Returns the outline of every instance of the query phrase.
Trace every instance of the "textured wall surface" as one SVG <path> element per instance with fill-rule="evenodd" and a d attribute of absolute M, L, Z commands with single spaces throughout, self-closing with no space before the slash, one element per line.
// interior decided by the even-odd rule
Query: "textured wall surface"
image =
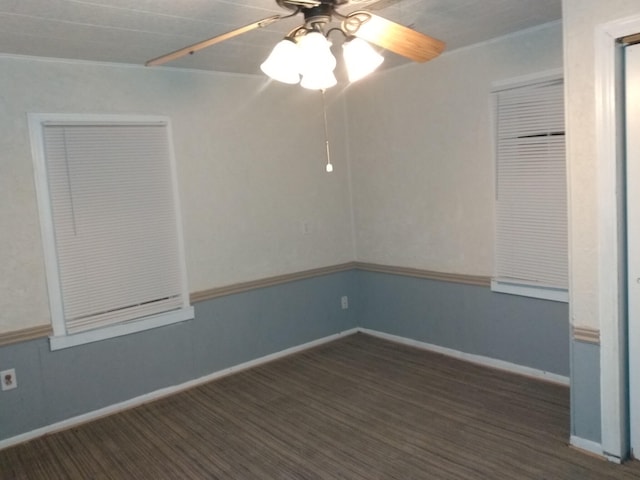
<path fill-rule="evenodd" d="M 67 419 L 198 378 L 277 352 L 357 327 L 361 327 L 432 344 L 465 353 L 487 357 L 564 376 L 569 372 L 569 332 L 567 304 L 494 293 L 484 287 L 355 270 L 350 270 L 226 296 L 196 304 L 194 320 L 67 349 L 51 352 L 46 338 L 0 347 L 0 365 L 10 365 L 17 370 L 19 388 L 0 394 L 0 441 Z M 593 425 L 594 405 L 582 394 L 576 427 L 578 432 Z M 593 356 L 578 356 L 580 360 L 589 381 Z M 345 294 L 349 299 L 349 309 L 341 309 L 340 299 Z M 593 386 L 590 382 L 578 391 L 590 393 Z"/>
<path fill-rule="evenodd" d="M 625 396 L 625 366 L 616 364 L 625 362 L 626 353 L 618 351 L 613 339 L 620 335 L 610 330 L 611 318 L 600 318 L 599 311 L 611 309 L 610 305 L 600 305 L 599 300 L 611 296 L 606 281 L 599 277 L 601 272 L 599 262 L 612 249 L 611 240 L 603 240 L 599 230 L 602 225 L 611 225 L 613 231 L 618 220 L 613 218 L 613 205 L 605 207 L 606 202 L 599 203 L 603 192 L 610 190 L 618 193 L 622 190 L 611 185 L 604 189 L 601 182 L 608 181 L 607 171 L 614 167 L 606 165 L 610 160 L 598 152 L 597 100 L 602 91 L 598 79 L 596 44 L 600 39 L 598 26 L 640 15 L 640 4 L 633 0 L 615 0 L 604 2 L 596 0 L 563 0 L 564 45 L 565 49 L 565 81 L 567 120 L 567 152 L 569 191 L 571 299 L 571 324 L 598 330 L 606 326 L 599 337 L 603 339 L 601 347 L 574 342 L 572 350 L 572 434 L 596 442 L 601 442 L 606 453 L 624 457 L 626 448 L 626 427 L 621 425 L 627 414 L 623 398 L 617 398 L 617 384 L 620 377 L 621 397 Z"/>
<path fill-rule="evenodd" d="M 563 14 L 565 57 L 565 80 L 567 124 L 567 153 L 569 186 L 571 286 L 571 308 L 572 324 L 600 329 L 598 297 L 598 158 L 596 138 L 595 33 L 597 25 L 640 13 L 640 4 L 635 0 L 615 0 L 604 2 L 597 0 L 563 0 Z"/>
<path fill-rule="evenodd" d="M 162 388 L 174 386 L 242 363 L 356 327 L 356 309 L 342 310 L 339 298 L 344 295 L 356 299 L 355 271 L 348 271 L 222 297 L 196 304 L 194 320 L 67 349 L 51 352 L 46 338 L 0 347 L 0 365 L 10 365 L 16 369 L 19 388 L 0 394 L 0 440 L 8 438 L 155 391 Z"/>
<path fill-rule="evenodd" d="M 571 347 L 571 362 L 572 366 L 571 379 L 571 435 L 597 443 L 601 443 L 600 361 L 600 346 L 573 340 Z"/>
<path fill-rule="evenodd" d="M 358 313 L 361 327 L 366 328 L 447 348 L 457 351 L 504 361 L 567 377 L 569 376 L 569 333 L 568 304 L 492 292 L 490 288 L 377 273 L 361 272 L 360 280 L 361 309 Z"/>
<path fill-rule="evenodd" d="M 351 148 L 354 212 L 358 260 L 368 262 L 463 274 L 492 275 L 493 250 L 494 162 L 492 138 L 491 97 L 492 83 L 550 70 L 562 68 L 562 30 L 558 23 L 445 54 L 430 63 L 409 65 L 368 79 L 348 92 L 349 140 L 358 148 Z"/>
<path fill-rule="evenodd" d="M 184 225 L 188 273 L 191 292 L 276 275 L 342 263 L 353 259 L 346 139 L 343 130 L 344 105 L 340 96 L 328 98 L 334 172 L 330 175 L 324 172 L 325 152 L 320 93 L 269 83 L 262 77 L 225 75 L 184 70 L 38 60 L 6 57 L 0 59 L 0 151 L 0 303 L 0 333 L 49 323 L 49 315 L 27 119 L 27 113 L 155 114 L 168 116 L 172 123 Z"/>

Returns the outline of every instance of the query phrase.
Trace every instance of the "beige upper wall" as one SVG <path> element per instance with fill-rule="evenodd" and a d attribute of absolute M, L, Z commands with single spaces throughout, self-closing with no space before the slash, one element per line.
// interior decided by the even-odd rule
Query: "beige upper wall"
<path fill-rule="evenodd" d="M 491 276 L 493 270 L 494 198 L 494 164 L 490 100 L 493 83 L 562 68 L 562 30 L 559 22 L 486 43 L 447 53 L 427 64 L 413 64 L 366 80 L 349 90 L 348 109 L 353 179 L 353 193 L 357 256 L 360 261 L 419 268 L 443 272 Z"/>
<path fill-rule="evenodd" d="M 569 187 L 571 274 L 571 317 L 574 325 L 600 329 L 600 322 L 598 316 L 598 207 L 597 201 L 598 183 L 598 161 L 596 140 L 595 73 L 595 29 L 599 25 L 640 13 L 640 2 L 635 0 L 563 0 L 567 121 L 567 150 L 569 173 Z"/>
<path fill-rule="evenodd" d="M 464 274 L 491 275 L 493 254 L 493 158 L 491 138 L 490 83 L 562 67 L 561 25 L 554 24 L 481 45 L 448 53 L 433 62 L 385 72 L 346 89 L 347 106 L 338 88 L 331 92 L 329 118 L 335 173 L 324 174 L 324 149 L 319 95 L 297 87 L 270 85 L 261 77 L 232 76 L 186 71 L 47 61 L 24 58 L 0 58 L 0 70 L 11 73 L 0 77 L 0 141 L 2 160 L 0 167 L 0 312 L 0 332 L 49 323 L 49 315 L 26 116 L 28 112 L 161 114 L 172 119 L 182 202 L 191 292 L 316 267 L 357 260 Z M 352 160 L 352 198 L 349 193 L 348 154 Z M 351 200 L 355 222 L 351 223 Z"/>
<path fill-rule="evenodd" d="M 59 113 L 151 114 L 168 116 L 172 123 L 183 215 L 189 283 L 191 292 L 282 274 L 351 261 L 354 256 L 348 182 L 346 140 L 343 129 L 344 103 L 339 95 L 329 99 L 334 174 L 324 173 L 325 151 L 320 94 L 297 87 L 270 84 L 263 77 L 235 76 L 175 70 L 4 57 L 0 62 L 0 206 L 0 333 L 48 324 L 50 320 L 27 121 L 28 112 Z"/>

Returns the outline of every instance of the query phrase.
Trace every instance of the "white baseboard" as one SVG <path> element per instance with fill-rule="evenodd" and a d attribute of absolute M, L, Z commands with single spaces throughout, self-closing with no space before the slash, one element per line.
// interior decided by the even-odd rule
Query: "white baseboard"
<path fill-rule="evenodd" d="M 110 415 L 174 394 L 237 372 L 270 362 L 332 341 L 341 337 L 357 333 L 360 329 L 355 328 L 312 341 L 230 367 L 184 383 L 164 388 L 121 402 L 77 416 L 0 441 L 0 450 L 55 432 L 68 429 L 90 421 Z"/>
<path fill-rule="evenodd" d="M 571 434 L 570 441 L 571 446 L 589 453 L 596 455 L 600 457 L 605 457 L 601 444 L 596 442 L 572 435 Z M 615 459 L 612 459 L 607 456 L 606 458 L 610 460 L 615 462 Z M 620 459 L 618 458 L 616 463 L 620 463 Z"/>
<path fill-rule="evenodd" d="M 358 331 L 367 334 L 398 343 L 431 351 L 477 364 L 539 379 L 569 387 L 570 381 L 568 377 L 537 369 L 520 365 L 505 361 L 479 355 L 471 354 L 452 349 L 407 338 L 364 328 L 359 328 Z"/>

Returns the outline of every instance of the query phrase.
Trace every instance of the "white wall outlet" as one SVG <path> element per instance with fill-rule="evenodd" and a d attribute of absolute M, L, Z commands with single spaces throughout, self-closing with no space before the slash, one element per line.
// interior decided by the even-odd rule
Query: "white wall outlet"
<path fill-rule="evenodd" d="M 1 390 L 4 391 L 13 389 L 17 388 L 17 380 L 15 370 L 14 368 L 2 371 L 0 371 L 0 382 Z"/>
<path fill-rule="evenodd" d="M 348 296 L 342 296 L 341 299 L 341 308 L 344 309 L 348 309 L 349 307 Z"/>

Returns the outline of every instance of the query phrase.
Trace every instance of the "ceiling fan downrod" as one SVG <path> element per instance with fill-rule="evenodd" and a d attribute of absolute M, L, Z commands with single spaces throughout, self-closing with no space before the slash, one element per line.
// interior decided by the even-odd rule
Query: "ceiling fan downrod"
<path fill-rule="evenodd" d="M 305 25 L 309 30 L 316 30 L 320 26 L 320 30 L 331 21 L 333 9 L 332 5 L 325 3 L 311 8 L 308 8 L 303 10 Z"/>

